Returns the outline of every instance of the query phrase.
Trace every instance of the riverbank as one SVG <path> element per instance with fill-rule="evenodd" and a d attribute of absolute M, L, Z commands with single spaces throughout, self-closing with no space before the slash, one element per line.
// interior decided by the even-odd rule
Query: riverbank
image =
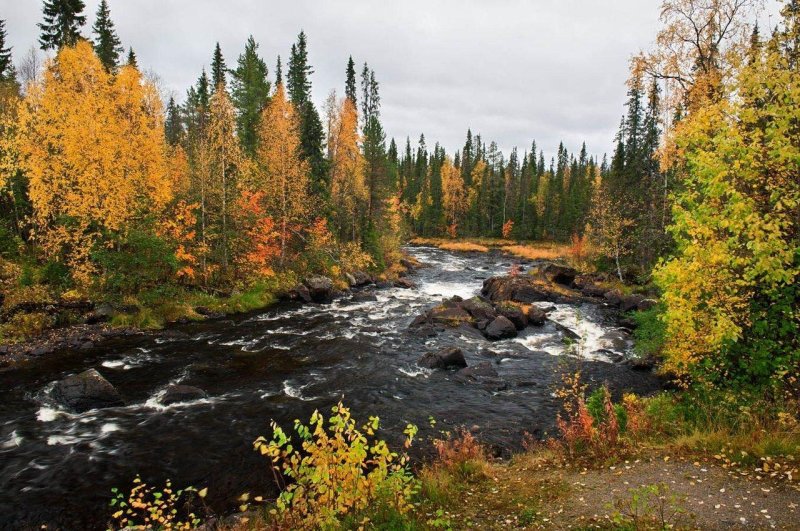
<path fill-rule="evenodd" d="M 281 299 L 293 296 L 291 291 L 303 282 L 295 273 L 288 271 L 264 280 L 245 289 L 223 294 L 176 286 L 165 286 L 154 293 L 142 293 L 137 297 L 131 296 L 119 301 L 101 301 L 81 300 L 80 311 L 63 309 L 64 303 L 59 300 L 51 303 L 37 301 L 33 311 L 16 311 L 14 305 L 1 313 L 7 332 L 0 335 L 0 368 L 11 366 L 61 350 L 69 349 L 86 351 L 106 340 L 144 334 L 156 335 L 171 325 L 205 321 L 267 309 Z M 323 273 L 334 276 L 330 279 L 330 289 L 342 294 L 360 282 L 393 282 L 420 264 L 405 254 L 400 261 L 373 275 L 361 272 L 332 274 L 330 270 Z M 43 315 L 52 317 L 52 326 L 44 323 Z M 33 304 L 25 301 L 21 306 Z M 15 328 L 21 328 L 16 336 Z"/>

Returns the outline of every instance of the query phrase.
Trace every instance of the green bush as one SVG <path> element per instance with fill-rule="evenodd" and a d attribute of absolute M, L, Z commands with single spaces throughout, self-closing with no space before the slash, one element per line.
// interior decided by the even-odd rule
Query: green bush
<path fill-rule="evenodd" d="M 648 310 L 644 311 L 634 312 L 631 316 L 635 321 L 637 326 L 634 332 L 634 353 L 641 358 L 659 356 L 664 343 L 666 326 L 661 317 L 664 311 L 663 306 L 659 304 Z"/>
<path fill-rule="evenodd" d="M 172 249 L 163 239 L 143 231 L 136 230 L 111 248 L 100 248 L 93 253 L 93 257 L 103 272 L 100 286 L 103 291 L 114 294 L 133 294 L 145 290 L 151 290 L 161 285 L 170 283 L 174 277 L 178 264 Z"/>

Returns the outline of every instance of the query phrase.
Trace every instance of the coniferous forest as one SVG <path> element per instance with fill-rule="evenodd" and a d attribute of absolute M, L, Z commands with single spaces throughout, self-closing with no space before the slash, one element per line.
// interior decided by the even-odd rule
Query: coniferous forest
<path fill-rule="evenodd" d="M 209 34 L 207 67 L 198 64 L 195 83 L 170 94 L 116 28 L 113 1 L 101 0 L 91 14 L 83 0 L 42 0 L 35 47 L 26 53 L 11 45 L 6 20 L 0 20 L 0 398 L 0 448 L 5 466 L 0 494 L 0 528 L 127 529 L 489 529 L 501 528 L 714 529 L 724 526 L 797 528 L 800 506 L 800 3 L 796 0 L 664 0 L 651 11 L 660 24 L 649 48 L 630 52 L 625 104 L 609 154 L 592 145 L 543 145 L 529 137 L 507 151 L 463 116 L 463 145 L 450 152 L 430 136 L 398 138 L 385 126 L 382 105 L 395 97 L 358 50 L 343 50 L 339 87 L 314 86 L 314 34 L 302 31 L 281 50 L 266 49 L 252 36 L 242 35 L 239 50 L 225 49 Z M 63 469 L 70 480 L 33 471 Z"/>

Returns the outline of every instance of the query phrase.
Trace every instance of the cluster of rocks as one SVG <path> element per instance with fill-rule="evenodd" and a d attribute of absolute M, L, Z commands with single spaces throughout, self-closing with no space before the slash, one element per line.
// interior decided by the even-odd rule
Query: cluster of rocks
<path fill-rule="evenodd" d="M 93 409 L 99 409 L 113 407 L 124 406 L 125 402 L 122 396 L 114 386 L 95 369 L 90 369 L 80 373 L 69 376 L 55 383 L 50 393 L 53 400 L 69 411 L 79 413 Z M 201 399 L 207 397 L 206 392 L 194 386 L 179 384 L 171 384 L 164 391 L 159 401 L 162 405 L 167 405 Z"/>
<path fill-rule="evenodd" d="M 527 274 L 511 275 L 492 277 L 484 281 L 482 294 L 492 301 L 512 301 L 522 303 L 529 303 L 543 301 L 566 303 L 574 303 L 586 301 L 598 302 L 598 299 L 624 313 L 632 311 L 643 311 L 651 308 L 657 304 L 656 300 L 640 294 L 625 295 L 618 289 L 609 289 L 604 285 L 608 279 L 600 275 L 580 275 L 574 268 L 553 263 L 546 263 L 535 268 Z"/>
<path fill-rule="evenodd" d="M 446 347 L 437 351 L 425 353 L 418 361 L 418 365 L 429 369 L 440 370 L 456 370 L 455 376 L 457 380 L 466 383 L 480 383 L 499 390 L 507 386 L 499 379 L 497 372 L 492 363 L 488 361 L 480 362 L 472 366 L 468 366 L 466 359 L 462 350 L 456 347 Z"/>
<path fill-rule="evenodd" d="M 520 304 L 508 301 L 493 302 L 486 298 L 478 296 L 465 300 L 459 296 L 455 296 L 430 309 L 413 320 L 410 327 L 425 335 L 432 335 L 445 329 L 465 326 L 476 329 L 489 340 L 500 340 L 516 337 L 518 332 L 530 325 L 541 326 L 546 322 L 546 312 L 535 306 Z"/>
<path fill-rule="evenodd" d="M 394 287 L 405 289 L 416 289 L 416 284 L 406 277 L 408 271 L 422 266 L 418 263 L 405 258 L 400 260 L 400 264 L 404 269 L 398 278 L 392 281 L 382 281 L 363 271 L 350 272 L 345 274 L 348 284 L 348 288 L 344 290 L 337 289 L 332 279 L 322 275 L 310 275 L 286 294 L 286 299 L 309 303 L 330 303 L 336 298 L 349 293 L 355 293 L 355 298 L 362 298 L 366 300 L 372 300 L 370 295 L 357 295 L 364 290 L 370 288 L 384 289 Z"/>

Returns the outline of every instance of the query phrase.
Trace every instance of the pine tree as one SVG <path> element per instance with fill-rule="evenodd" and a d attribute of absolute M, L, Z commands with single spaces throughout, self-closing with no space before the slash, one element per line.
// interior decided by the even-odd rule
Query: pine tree
<path fill-rule="evenodd" d="M 183 126 L 182 119 L 180 115 L 180 110 L 175 102 L 174 97 L 170 97 L 166 110 L 165 125 L 165 138 L 170 145 L 174 146 L 180 143 L 183 137 Z"/>
<path fill-rule="evenodd" d="M 356 86 L 356 79 L 355 64 L 351 55 L 348 61 L 346 72 L 345 96 L 352 101 L 354 105 L 357 105 Z"/>
<path fill-rule="evenodd" d="M 362 88 L 362 134 L 363 148 L 366 164 L 365 172 L 368 194 L 368 201 L 366 217 L 368 224 L 374 224 L 377 220 L 380 209 L 380 204 L 383 197 L 384 187 L 386 155 L 385 134 L 380 119 L 380 106 L 379 87 L 374 74 L 365 62 L 362 72 L 361 80 Z"/>
<path fill-rule="evenodd" d="M 297 43 L 292 46 L 287 77 L 287 90 L 300 118 L 300 126 L 301 156 L 308 163 L 311 173 L 311 181 L 312 193 L 319 198 L 325 199 L 329 191 L 328 176 L 323 151 L 324 133 L 320 117 L 311 99 L 311 85 L 310 76 L 314 71 L 308 63 L 307 43 L 305 34 L 302 30 L 298 36 Z"/>
<path fill-rule="evenodd" d="M 212 95 L 218 88 L 221 84 L 225 89 L 226 85 L 226 77 L 227 69 L 225 61 L 221 51 L 220 43 L 217 41 L 213 54 L 211 66 L 211 79 L 212 83 L 211 88 Z"/>
<path fill-rule="evenodd" d="M 4 81 L 13 80 L 15 76 L 13 64 L 12 60 L 11 47 L 6 47 L 6 38 L 7 38 L 5 26 L 5 21 L 0 19 L 0 81 Z"/>
<path fill-rule="evenodd" d="M 80 29 L 85 24 L 86 18 L 82 13 L 85 8 L 84 0 L 45 0 L 43 7 L 43 22 L 38 24 L 41 33 L 39 41 L 42 50 L 57 49 L 65 45 L 74 45 L 81 36 Z"/>
<path fill-rule="evenodd" d="M 129 47 L 128 56 L 127 55 L 126 65 L 129 66 L 133 66 L 134 68 L 138 68 L 138 64 L 137 57 L 132 47 Z"/>
<path fill-rule="evenodd" d="M 278 55 L 276 65 L 276 90 L 278 85 L 282 85 L 283 84 L 283 80 L 282 67 L 280 55 Z"/>
<path fill-rule="evenodd" d="M 258 126 L 262 110 L 269 100 L 270 86 L 267 65 L 257 54 L 258 45 L 251 35 L 246 42 L 244 53 L 239 56 L 236 69 L 232 71 L 232 99 L 237 110 L 237 126 L 238 136 L 246 153 L 251 156 L 255 156 Z"/>
<path fill-rule="evenodd" d="M 307 42 L 305 34 L 302 30 L 297 39 L 297 43 L 292 45 L 290 57 L 288 65 L 287 84 L 287 89 L 290 100 L 294 103 L 297 108 L 301 108 L 303 104 L 310 100 L 311 94 L 311 88 L 310 75 L 313 74 L 313 69 L 308 63 Z"/>
<path fill-rule="evenodd" d="M 123 51 L 120 40 L 117 35 L 112 21 L 110 15 L 110 11 L 107 0 L 101 0 L 96 15 L 95 23 L 92 29 L 97 36 L 94 46 L 95 51 L 103 64 L 108 71 L 112 71 L 118 66 L 119 56 Z"/>

